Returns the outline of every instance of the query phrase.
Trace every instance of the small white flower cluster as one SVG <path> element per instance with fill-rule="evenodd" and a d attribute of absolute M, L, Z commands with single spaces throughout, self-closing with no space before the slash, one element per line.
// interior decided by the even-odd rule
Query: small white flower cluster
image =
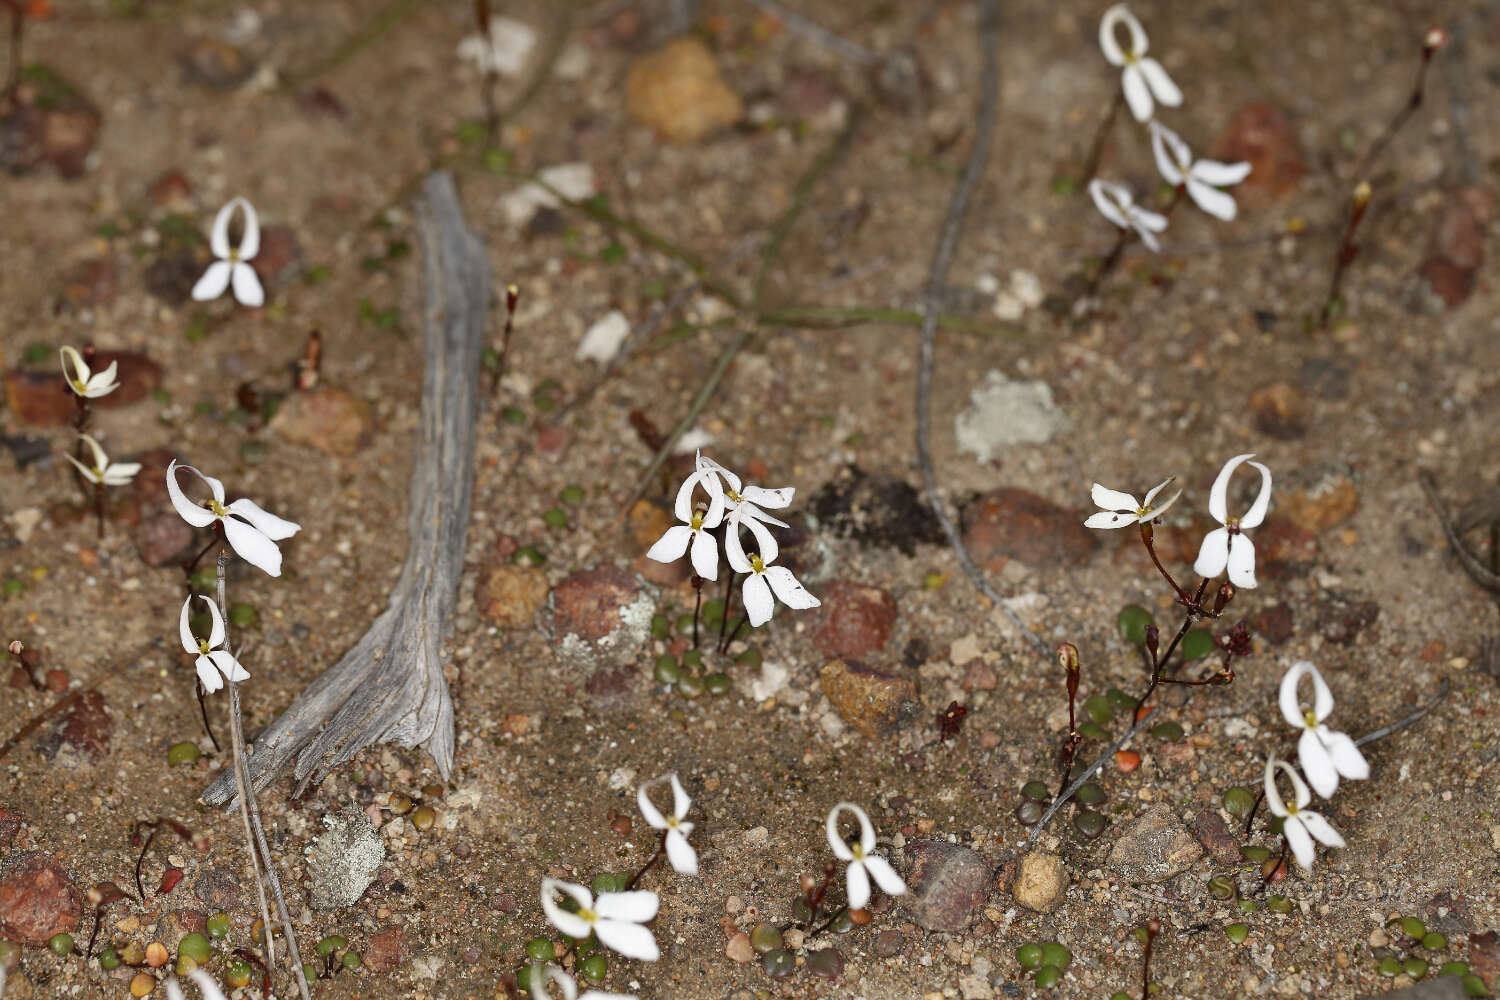
<path fill-rule="evenodd" d="M 674 514 L 682 523 L 669 528 L 647 553 L 648 558 L 668 564 L 688 554 L 696 575 L 706 580 L 717 580 L 719 541 L 713 532 L 723 524 L 723 550 L 733 572 L 746 575 L 741 596 L 750 625 L 758 627 L 771 618 L 775 603 L 773 596 L 789 607 L 800 610 L 819 606 L 821 602 L 801 585 L 789 569 L 773 565 L 780 551 L 767 525 L 789 527 L 786 523 L 766 513 L 765 508 L 782 509 L 790 504 L 796 491 L 791 487 L 768 489 L 753 485 L 744 486 L 739 476 L 700 453 L 695 457 L 695 470 L 682 484 L 675 499 Z M 746 554 L 740 531 L 749 530 L 758 551 Z M 695 491 L 701 489 L 708 499 L 695 501 Z"/>
<path fill-rule="evenodd" d="M 206 476 L 191 466 L 181 466 L 174 460 L 167 466 L 166 481 L 170 501 L 177 513 L 193 527 L 219 526 L 228 545 L 246 561 L 274 577 L 280 576 L 282 556 L 275 542 L 291 537 L 301 526 L 271 514 L 248 499 L 239 499 L 225 506 L 225 491 L 221 480 Z M 210 633 L 206 640 L 195 637 L 189 626 L 192 598 L 191 594 L 182 606 L 179 622 L 180 639 L 184 650 L 195 657 L 195 669 L 205 691 L 211 694 L 224 686 L 220 675 L 235 683 L 249 678 L 249 674 L 227 650 L 219 649 L 226 641 L 225 624 L 219 608 L 213 599 L 199 595 L 207 604 L 210 618 Z M 178 469 L 190 471 L 208 486 L 212 496 L 200 506 L 189 501 L 177 480 Z"/>
<path fill-rule="evenodd" d="M 261 235 L 258 215 L 249 201 L 237 196 L 222 207 L 217 214 L 210 234 L 210 249 L 216 258 L 191 290 L 193 300 L 206 301 L 218 298 L 231 286 L 235 299 L 243 305 L 258 307 L 264 305 L 264 291 L 257 274 L 249 263 L 259 252 Z M 229 227 L 236 208 L 242 209 L 244 220 L 239 246 L 231 247 L 229 243 Z"/>
<path fill-rule="evenodd" d="M 1279 707 L 1288 724 L 1302 731 L 1298 746 L 1299 761 L 1307 777 L 1306 784 L 1295 768 L 1272 755 L 1267 762 L 1264 779 L 1265 796 L 1270 812 L 1283 820 L 1283 833 L 1298 863 L 1309 870 L 1315 859 L 1315 841 L 1331 847 L 1345 847 L 1345 841 L 1320 813 L 1305 808 L 1311 801 L 1308 782 L 1321 798 L 1328 799 L 1337 791 L 1340 779 L 1368 780 L 1370 767 L 1352 738 L 1323 724 L 1334 708 L 1333 694 L 1316 666 L 1309 661 L 1298 661 L 1285 674 L 1279 688 Z M 1312 678 L 1313 708 L 1303 708 L 1299 698 L 1299 687 L 1304 676 Z M 1286 804 L 1277 787 L 1277 771 L 1285 773 L 1293 788 L 1293 802 Z"/>
<path fill-rule="evenodd" d="M 80 401 L 98 399 L 113 393 L 120 385 L 117 379 L 118 362 L 112 361 L 101 371 L 94 372 L 80 353 L 70 345 L 60 349 L 62 371 L 68 387 Z M 80 431 L 79 438 L 90 449 L 93 465 L 86 465 L 65 452 L 64 457 L 77 468 L 84 479 L 98 487 L 126 485 L 139 473 L 140 463 L 119 463 L 111 462 L 100 444 L 93 436 Z M 80 406 L 87 407 L 87 402 L 80 402 Z"/>
<path fill-rule="evenodd" d="M 1184 95 L 1157 60 L 1146 55 L 1149 43 L 1144 28 L 1124 3 L 1109 7 L 1100 24 L 1099 45 L 1108 63 L 1122 68 L 1122 86 L 1125 101 L 1137 122 L 1149 123 L 1154 157 L 1163 178 L 1173 187 L 1185 192 L 1202 210 L 1226 222 L 1235 218 L 1238 209 L 1232 196 L 1221 189 L 1241 183 L 1252 169 L 1247 162 L 1227 164 L 1209 160 L 1195 160 L 1185 140 L 1153 118 L 1156 103 L 1173 108 L 1181 106 Z M 1131 191 L 1123 184 L 1092 177 L 1088 190 L 1102 216 L 1123 231 L 1133 230 L 1151 251 L 1160 250 L 1156 236 L 1167 228 L 1167 216 L 1138 206 Z M 1116 33 L 1123 26 L 1130 40 L 1122 47 Z"/>
<path fill-rule="evenodd" d="M 839 860 L 846 862 L 846 887 L 849 910 L 862 910 L 868 903 L 871 895 L 870 884 L 872 879 L 883 891 L 892 896 L 905 894 L 907 886 L 888 861 L 873 852 L 876 845 L 876 836 L 868 814 L 859 806 L 849 802 L 840 802 L 831 809 L 826 818 L 826 834 L 831 849 Z M 854 815 L 859 825 L 859 838 L 848 843 L 838 834 L 838 818 L 840 813 L 847 810 Z"/>
<path fill-rule="evenodd" d="M 1254 453 L 1233 456 L 1221 469 L 1211 489 L 1208 512 L 1221 526 L 1210 531 L 1202 541 L 1193 570 L 1207 580 L 1226 572 L 1229 580 L 1237 589 L 1256 587 L 1254 546 L 1244 532 L 1260 525 L 1266 516 L 1271 499 L 1272 481 L 1270 470 L 1263 464 L 1253 461 Z M 1174 480 L 1169 478 L 1150 490 L 1139 504 L 1131 494 L 1092 484 L 1092 499 L 1102 509 L 1086 519 L 1085 525 L 1093 528 L 1110 529 L 1151 522 L 1173 505 L 1181 494 L 1181 489 L 1160 505 L 1154 503 L 1156 496 Z M 1235 470 L 1246 461 L 1261 473 L 1261 487 L 1251 506 L 1241 517 L 1231 517 L 1228 512 L 1228 486 Z"/>

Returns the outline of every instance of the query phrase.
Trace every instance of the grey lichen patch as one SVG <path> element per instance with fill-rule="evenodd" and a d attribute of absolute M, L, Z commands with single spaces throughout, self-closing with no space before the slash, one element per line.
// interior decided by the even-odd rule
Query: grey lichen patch
<path fill-rule="evenodd" d="M 385 856 L 383 843 L 366 815 L 357 808 L 349 807 L 338 813 L 323 816 L 323 822 L 327 829 L 306 851 L 308 870 L 312 883 L 311 906 L 316 909 L 329 910 L 345 908 L 357 902 L 370 885 Z"/>
<path fill-rule="evenodd" d="M 986 374 L 984 382 L 972 392 L 970 406 L 955 417 L 955 432 L 959 451 L 973 453 L 981 463 L 988 462 L 1009 445 L 1046 442 L 1067 426 L 1067 417 L 1054 403 L 1051 389 L 1045 382 L 1013 380 L 998 370 L 991 370 Z"/>

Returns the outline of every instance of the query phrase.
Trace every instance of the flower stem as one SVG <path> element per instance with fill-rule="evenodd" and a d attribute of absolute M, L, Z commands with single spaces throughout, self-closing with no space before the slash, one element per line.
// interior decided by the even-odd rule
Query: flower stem
<path fill-rule="evenodd" d="M 1340 301 L 1341 286 L 1347 270 L 1358 254 L 1360 248 L 1354 241 L 1355 234 L 1366 213 L 1372 194 L 1370 185 L 1362 179 L 1355 187 L 1351 200 L 1346 225 L 1336 256 L 1334 269 L 1318 320 L 1318 329 L 1326 330 Z"/>
<path fill-rule="evenodd" d="M 1142 1000 L 1148 1000 L 1150 991 L 1150 966 L 1154 943 L 1161 930 L 1161 922 L 1154 918 L 1149 920 L 1146 926 L 1147 937 L 1144 948 L 1142 978 Z"/>
<path fill-rule="evenodd" d="M 693 649 L 697 650 L 700 646 L 699 625 L 702 603 L 702 590 L 705 579 L 694 573 L 690 581 L 695 593 L 695 607 L 693 619 Z"/>
<path fill-rule="evenodd" d="M 1085 186 L 1096 176 L 1106 140 L 1125 102 L 1123 87 L 1117 91 L 1104 117 L 1097 128 L 1084 164 L 1080 184 Z"/>
<path fill-rule="evenodd" d="M 664 855 L 666 842 L 666 831 L 663 831 L 660 837 L 655 851 L 640 869 L 635 872 L 627 882 L 623 891 L 631 891 L 637 883 L 660 859 Z"/>

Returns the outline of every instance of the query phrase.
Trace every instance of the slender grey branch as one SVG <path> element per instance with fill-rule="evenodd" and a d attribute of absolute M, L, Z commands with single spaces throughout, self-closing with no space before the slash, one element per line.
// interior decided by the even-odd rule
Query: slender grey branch
<path fill-rule="evenodd" d="M 1447 695 L 1451 687 L 1449 679 L 1445 677 L 1442 681 L 1438 692 L 1425 705 L 1401 720 L 1371 732 L 1354 741 L 1356 746 L 1363 746 L 1391 735 L 1419 721 L 1431 712 Z"/>
<path fill-rule="evenodd" d="M 868 48 L 845 39 L 781 4 L 778 0 L 747 0 L 750 4 L 779 20 L 790 30 L 860 66 L 869 66 L 878 61 L 880 57 Z"/>
<path fill-rule="evenodd" d="M 928 503 L 949 541 L 962 568 L 976 586 L 1010 621 L 1044 659 L 1051 655 L 1045 643 L 1027 627 L 1018 614 L 1006 604 L 1003 596 L 990 584 L 969 553 L 959 531 L 939 497 L 937 480 L 930 450 L 931 422 L 930 402 L 939 301 L 973 191 L 988 161 L 999 99 L 999 79 L 997 63 L 998 13 L 994 0 L 981 0 L 978 38 L 982 55 L 981 93 L 976 132 L 968 160 L 953 195 L 934 252 L 921 305 L 922 317 L 916 392 L 916 448 Z"/>
<path fill-rule="evenodd" d="M 257 738 L 249 763 L 254 789 L 264 788 L 294 757 L 298 794 L 375 741 L 426 747 L 445 780 L 452 771 L 454 748 L 453 706 L 443 674 L 441 647 L 460 578 L 472 490 L 478 376 L 489 305 L 488 258 L 481 243 L 467 227 L 449 174 L 438 172 L 424 183 L 418 227 L 423 249 L 425 290 L 422 432 L 412 470 L 407 558 L 388 605 L 358 642 L 319 677 Z M 203 795 L 211 805 L 229 802 L 234 793 L 233 782 L 224 774 Z"/>

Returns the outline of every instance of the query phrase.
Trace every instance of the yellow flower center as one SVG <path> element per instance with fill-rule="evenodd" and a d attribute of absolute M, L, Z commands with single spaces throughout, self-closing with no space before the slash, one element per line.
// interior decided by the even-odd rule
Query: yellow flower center
<path fill-rule="evenodd" d="M 205 655 L 210 652 L 210 647 L 207 641 L 200 639 L 196 639 L 200 654 Z"/>
<path fill-rule="evenodd" d="M 587 908 L 580 908 L 578 915 L 588 923 L 593 924 L 598 919 L 598 915 L 594 910 Z"/>
<path fill-rule="evenodd" d="M 229 513 L 225 507 L 217 501 L 213 499 L 209 499 L 204 503 L 210 511 L 220 518 L 227 517 Z"/>
<path fill-rule="evenodd" d="M 1318 724 L 1314 710 L 1309 709 L 1303 712 L 1305 723 L 1308 728 L 1316 728 Z"/>
<path fill-rule="evenodd" d="M 86 383 L 82 380 L 75 377 L 70 380 L 74 390 L 80 394 L 85 392 L 87 388 Z"/>
<path fill-rule="evenodd" d="M 690 526 L 692 531 L 696 532 L 702 529 L 704 519 L 702 511 L 699 511 L 694 513 Z"/>
<path fill-rule="evenodd" d="M 742 502 L 742 496 L 735 491 L 726 487 L 725 492 L 727 497 L 732 501 L 737 504 Z"/>
<path fill-rule="evenodd" d="M 749 559 L 752 569 L 755 574 L 762 574 L 765 570 L 765 566 L 759 554 L 750 554 Z"/>

